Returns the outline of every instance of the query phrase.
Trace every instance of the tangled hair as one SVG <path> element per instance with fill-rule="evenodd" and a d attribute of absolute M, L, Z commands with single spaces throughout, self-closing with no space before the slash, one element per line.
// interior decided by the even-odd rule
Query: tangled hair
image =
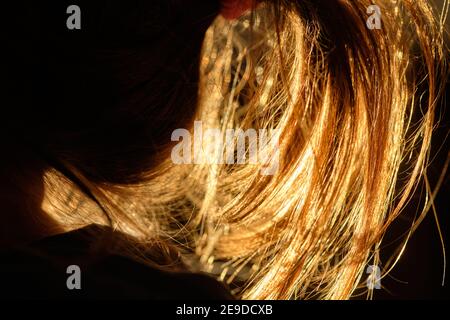
<path fill-rule="evenodd" d="M 150 82 L 161 94 L 155 98 L 146 93 L 147 82 L 128 95 L 126 100 L 102 121 L 57 137 L 50 134 L 41 150 L 52 161 L 44 176 L 46 194 L 42 207 L 53 218 L 68 229 L 92 223 L 109 224 L 145 243 L 157 244 L 162 252 L 175 250 L 182 261 L 192 269 L 209 272 L 230 285 L 237 296 L 247 299 L 348 299 L 359 286 L 368 263 L 379 264 L 380 243 L 387 228 L 402 212 L 425 171 L 433 129 L 435 109 L 444 84 L 446 69 L 442 25 L 426 0 L 376 0 L 382 12 L 382 29 L 370 29 L 365 25 L 372 0 L 264 0 L 249 14 L 234 22 L 216 17 L 204 36 L 201 59 L 194 65 L 195 55 L 186 53 L 181 64 L 190 70 L 200 70 L 198 79 L 173 71 L 177 81 Z M 193 120 L 200 120 L 205 127 L 220 128 L 223 134 L 231 128 L 277 129 L 279 134 L 277 151 L 269 143 L 264 151 L 270 159 L 278 155 L 279 163 L 276 175 L 261 175 L 262 164 L 172 164 L 170 134 L 176 128 L 193 129 Z M 219 159 L 223 150 L 206 147 L 207 159 Z M 198 100 L 187 98 L 186 91 L 198 92 Z M 104 54 L 103 58 L 112 64 L 116 56 Z M 162 267 L 169 268 L 176 262 L 169 259 Z M 124 62 L 119 67 L 130 68 Z"/>

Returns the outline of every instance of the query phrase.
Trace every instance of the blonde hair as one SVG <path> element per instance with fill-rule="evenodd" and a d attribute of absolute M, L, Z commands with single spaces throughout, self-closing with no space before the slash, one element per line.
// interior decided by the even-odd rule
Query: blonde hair
<path fill-rule="evenodd" d="M 369 0 L 279 0 L 265 2 L 251 14 L 231 22 L 218 17 L 206 33 L 202 52 L 199 100 L 196 117 L 207 127 L 220 128 L 222 133 L 231 128 L 279 129 L 278 151 L 269 146 L 265 151 L 269 158 L 278 153 L 280 166 L 274 176 L 261 176 L 260 169 L 265 164 L 196 164 L 174 165 L 166 152 L 158 165 L 141 173 L 135 184 L 92 183 L 71 161 L 61 160 L 86 191 L 77 190 L 70 180 L 55 169 L 47 171 L 45 178 L 47 195 L 42 207 L 65 226 L 79 226 L 90 223 L 107 223 L 145 242 L 151 241 L 175 247 L 184 261 L 193 269 L 209 272 L 232 286 L 236 295 L 246 299 L 348 299 L 359 285 L 368 263 L 379 264 L 380 244 L 387 227 L 402 212 L 425 169 L 434 123 L 434 113 L 446 70 L 442 27 L 428 3 L 422 0 L 375 1 L 382 11 L 382 29 L 369 29 L 366 24 Z M 217 150 L 211 150 L 210 159 L 221 156 Z M 401 164 L 408 169 L 400 173 Z M 87 189 L 91 200 L 84 196 Z"/>

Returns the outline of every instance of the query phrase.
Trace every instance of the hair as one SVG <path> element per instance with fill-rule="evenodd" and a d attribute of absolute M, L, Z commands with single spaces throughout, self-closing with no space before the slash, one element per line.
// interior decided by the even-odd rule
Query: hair
<path fill-rule="evenodd" d="M 348 299 L 356 290 L 369 263 L 380 264 L 380 244 L 388 226 L 401 214 L 425 171 L 435 119 L 435 109 L 445 81 L 446 70 L 442 23 L 424 0 L 375 0 L 381 11 L 381 29 L 370 29 L 365 25 L 372 0 L 274 0 L 261 2 L 250 14 L 232 22 L 218 16 L 211 25 L 204 21 L 195 38 L 179 29 L 191 42 L 187 43 L 175 37 L 151 42 L 167 54 L 167 62 L 155 72 L 142 71 L 153 61 L 145 46 L 123 50 L 121 32 L 116 40 L 122 45 L 93 53 L 57 51 L 45 63 L 61 54 L 77 57 L 77 62 L 63 62 L 77 77 L 65 87 L 85 85 L 74 82 L 83 79 L 96 90 L 94 101 L 90 90 L 81 98 L 74 91 L 73 100 L 61 99 L 73 113 L 73 118 L 61 117 L 54 108 L 44 114 L 38 131 L 35 126 L 24 139 L 50 162 L 44 173 L 45 195 L 41 208 L 67 229 L 94 223 L 107 224 L 134 237 L 139 243 L 157 243 L 163 252 L 174 250 L 190 269 L 208 272 L 232 286 L 235 295 L 245 299 Z M 170 157 L 170 134 L 177 128 L 193 129 L 193 120 L 201 120 L 205 127 L 220 128 L 223 137 L 230 128 L 279 130 L 278 149 L 268 143 L 264 152 L 270 159 L 278 155 L 279 163 L 276 175 L 261 175 L 263 164 L 174 164 Z M 219 159 L 223 150 L 210 148 L 205 158 Z M 101 78 L 90 78 L 92 68 L 103 74 Z M 140 256 L 134 249 L 122 249 L 125 254 Z M 124 81 L 119 88 L 104 81 Z M 195 47 L 202 45 L 201 57 L 197 58 Z M 59 94 L 46 89 L 38 88 L 49 95 Z M 24 105 L 33 103 L 22 97 Z M 170 269 L 172 263 L 168 262 L 163 267 Z M 383 265 L 384 272 L 391 266 Z"/>

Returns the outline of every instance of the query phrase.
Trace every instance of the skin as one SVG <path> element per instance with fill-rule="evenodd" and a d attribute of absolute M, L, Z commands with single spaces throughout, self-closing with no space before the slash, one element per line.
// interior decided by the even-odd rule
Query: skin
<path fill-rule="evenodd" d="M 65 142 L 64 148 L 72 151 L 71 139 L 64 136 L 67 132 L 69 137 L 72 126 L 89 126 L 91 121 L 98 127 L 97 118 L 102 111 L 94 110 L 80 96 L 91 97 L 93 91 L 99 101 L 106 101 L 113 92 L 132 92 L 133 87 L 149 79 L 165 77 L 166 86 L 157 87 L 156 97 L 167 88 L 172 89 L 182 74 L 189 85 L 198 81 L 198 68 L 192 61 L 198 60 L 205 31 L 220 12 L 220 0 L 161 0 L 161 14 L 156 14 L 159 5 L 155 2 L 137 1 L 132 4 L 118 1 L 118 5 L 126 7 L 123 11 L 119 8 L 119 12 L 133 12 L 135 3 L 157 16 L 150 17 L 150 26 L 144 35 L 135 35 L 133 29 L 128 29 L 128 20 L 115 31 L 113 23 L 101 33 L 88 33 L 79 38 L 70 34 L 74 41 L 83 41 L 81 49 L 69 57 L 63 56 L 68 51 L 61 51 L 65 44 L 59 43 L 67 41 L 69 49 L 73 51 L 67 34 L 54 33 L 47 41 L 46 32 L 53 33 L 52 29 L 36 30 L 28 16 L 21 20 L 15 18 L 26 13 L 21 6 L 29 4 L 15 4 L 5 9 L 11 18 L 7 22 L 17 33 L 10 33 L 6 46 L 11 48 L 9 84 L 7 88 L 17 105 L 4 112 L 3 119 L 21 119 L 0 132 L 0 143 L 4 155 L 0 161 L 0 216 L 2 220 L 0 227 L 0 249 L 33 241 L 65 231 L 40 208 L 45 193 L 42 175 L 49 166 L 43 156 L 30 145 L 50 145 L 58 138 Z M 114 41 L 119 41 L 118 47 L 127 48 L 130 40 L 135 60 L 127 61 L 127 52 L 115 60 L 98 60 L 96 48 L 100 51 L 111 46 Z M 48 21 L 40 16 L 55 18 L 59 23 L 58 12 L 65 12 L 64 8 L 43 3 L 33 9 L 31 17 L 48 28 L 55 21 Z M 197 93 L 195 85 L 190 85 L 176 103 L 186 114 L 193 113 Z M 52 99 L 36 108 L 32 106 L 35 99 L 32 94 L 21 92 L 25 86 L 41 85 L 38 77 L 57 85 L 46 89 L 44 84 L 37 89 L 43 97 Z M 96 148 L 103 145 L 107 148 L 118 148 L 114 135 L 109 133 L 105 136 L 113 140 L 103 144 L 103 136 L 87 139 Z M 45 71 L 46 65 L 41 63 L 40 54 L 51 61 L 54 70 L 47 75 L 42 75 L 40 67 Z M 73 70 L 78 78 L 86 80 L 80 84 L 64 74 L 65 70 Z M 158 129 L 158 125 L 166 125 L 163 114 L 147 127 Z M 74 56 L 82 61 L 81 69 L 76 61 L 72 66 L 70 61 Z M 92 67 L 100 78 L 89 78 Z M 43 36 L 45 40 L 34 43 L 33 37 Z M 66 94 L 69 88 L 75 94 L 69 99 Z M 65 109 L 59 107 L 60 101 L 66 101 Z M 144 159 L 143 163 L 153 164 L 152 159 Z M 32 85 L 22 83 L 32 78 Z M 180 128 L 180 122 L 169 125 Z M 11 131 L 24 135 L 11 136 Z M 182 105 L 182 101 L 190 101 L 189 105 Z M 67 109 L 71 110 L 70 117 L 65 113 Z M 165 65 L 169 59 L 171 70 Z M 162 15 L 169 20 L 160 21 Z M 163 31 L 156 28 L 164 24 Z M 130 167 L 140 167 L 133 162 Z M 75 98 L 77 103 L 70 104 Z M 123 68 L 116 73 L 116 68 Z M 49 106 L 54 101 L 55 107 Z M 33 52 L 34 58 L 28 52 Z M 105 107 L 111 107 L 106 102 Z M 86 40 L 89 44 L 84 47 Z"/>
<path fill-rule="evenodd" d="M 41 208 L 41 204 L 44 194 L 42 175 L 47 165 L 28 149 L 15 145 L 9 145 L 3 150 L 7 150 L 8 157 L 3 157 L 0 166 L 0 202 L 2 205 L 0 212 L 2 222 L 0 225 L 0 249 L 16 245 L 20 245 L 47 236 L 60 233 L 63 231 L 60 226 L 45 213 Z"/>
<path fill-rule="evenodd" d="M 152 26 L 169 25 L 164 31 L 157 30 L 153 27 L 158 40 L 151 40 L 155 35 L 147 34 L 145 40 L 136 35 L 135 41 L 154 42 L 153 47 L 145 46 L 132 53 L 140 57 L 126 66 L 125 72 L 113 74 L 115 66 L 122 66 L 122 60 L 106 61 L 102 66 L 95 58 L 97 70 L 104 78 L 94 79 L 84 76 L 83 70 L 80 71 L 78 65 L 70 66 L 71 57 L 59 57 L 59 39 L 50 38 L 49 42 L 37 42 L 38 49 L 43 48 L 44 59 L 47 51 L 52 52 L 54 43 L 57 43 L 55 58 L 62 61 L 49 76 L 61 79 L 61 88 L 52 86 L 50 93 L 39 88 L 44 96 L 51 97 L 56 101 L 71 101 L 62 93 L 71 90 L 80 94 L 84 88 L 78 89 L 64 73 L 66 69 L 78 71 L 88 85 L 98 96 L 98 101 L 108 101 L 110 94 L 119 90 L 127 91 L 137 84 L 123 81 L 123 75 L 131 74 L 137 83 L 154 78 L 160 78 L 161 68 L 167 59 L 167 54 L 173 54 L 175 58 L 181 55 L 186 60 L 169 58 L 172 63 L 170 67 L 177 71 L 165 76 L 170 89 L 175 84 L 180 74 L 184 74 L 191 84 L 198 80 L 198 67 L 191 64 L 200 54 L 204 32 L 219 13 L 227 19 L 236 19 L 252 6 L 252 0 L 169 0 L 160 0 L 163 10 L 150 19 Z M 1 134 L 1 143 L 6 157 L 2 157 L 0 165 L 0 204 L 2 202 L 0 232 L 0 248 L 23 244 L 65 231 L 40 208 L 44 193 L 42 176 L 48 166 L 45 160 L 25 143 L 9 140 L 10 131 Z M 63 124 L 63 128 L 81 125 L 90 126 L 82 122 L 88 119 L 98 125 L 95 119 L 96 113 L 89 104 L 92 93 L 90 88 L 86 95 L 90 98 L 85 101 L 77 93 L 74 105 L 65 105 L 72 110 L 70 117 L 58 113 L 61 108 L 45 110 L 10 108 L 4 116 L 11 119 L 22 119 L 23 126 L 14 129 L 29 136 L 40 143 L 48 137 L 61 137 L 69 142 L 70 138 L 66 139 L 58 124 Z M 22 75 L 27 74 L 33 79 L 42 77 L 40 68 L 47 68 L 39 62 L 39 49 L 36 58 L 29 65 L 20 63 L 12 68 L 11 88 L 6 88 L 14 95 L 18 105 L 32 105 L 34 98 L 20 92 L 21 88 Z M 16 48 L 17 52 L 26 54 L 22 61 L 29 61 L 28 53 L 35 50 L 36 44 L 22 39 L 34 39 L 27 33 L 34 28 L 17 26 L 15 22 L 10 22 L 11 27 L 25 33 L 19 36 L 13 35 L 9 47 Z M 106 29 L 112 34 L 87 34 L 88 39 L 101 49 L 102 44 L 97 44 L 98 40 L 106 38 L 121 42 L 120 34 L 127 25 L 120 25 L 117 30 Z M 178 100 L 182 101 L 195 101 L 196 88 L 190 86 Z M 158 5 L 154 0 L 148 10 L 144 2 L 136 2 L 151 14 L 156 12 Z M 176 102 L 188 115 L 195 112 L 195 104 L 182 106 L 182 102 Z M 155 123 L 145 124 L 150 128 L 157 128 L 161 123 L 168 125 L 165 121 L 155 117 Z M 43 2 L 41 10 L 47 11 L 64 12 L 53 5 L 46 7 Z M 83 54 L 89 59 L 95 57 L 95 52 L 82 50 L 75 55 Z M 153 61 L 145 66 L 146 73 L 141 72 L 142 68 L 140 61 Z M 161 19 L 161 15 L 168 12 L 167 20 L 155 22 L 154 18 Z M 110 147 L 111 143 L 104 143 L 101 136 L 96 143 Z M 10 11 L 19 14 L 22 8 L 13 7 Z M 92 66 L 83 62 L 82 67 L 89 71 Z M 153 159 L 145 159 L 143 163 L 154 165 Z M 41 12 L 33 12 L 34 18 L 40 19 Z M 182 127 L 181 123 L 173 123 L 173 127 Z M 41 66 L 36 70 L 29 71 L 31 67 Z M 184 51 L 187 43 L 189 43 L 188 51 Z M 164 93 L 164 87 L 156 90 Z M 88 143 L 96 138 L 88 137 Z M 67 41 L 67 34 L 61 40 Z M 189 121 L 188 117 L 180 121 Z M 130 37 L 125 34 L 125 41 Z M 32 20 L 24 19 L 32 24 Z"/>
<path fill-rule="evenodd" d="M 238 18 L 248 10 L 251 8 L 254 1 L 252 0 L 222 0 L 221 3 L 221 15 L 227 19 L 236 19 Z"/>

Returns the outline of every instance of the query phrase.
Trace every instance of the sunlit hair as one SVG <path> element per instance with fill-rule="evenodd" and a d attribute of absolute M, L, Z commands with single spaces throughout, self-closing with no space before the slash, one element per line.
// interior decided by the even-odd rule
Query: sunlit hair
<path fill-rule="evenodd" d="M 83 186 L 74 198 L 70 180 L 56 170 L 49 170 L 45 177 L 47 196 L 42 207 L 64 225 L 72 227 L 93 223 L 107 223 L 141 240 L 176 249 L 181 260 L 193 269 L 209 272 L 232 287 L 236 296 L 248 299 L 348 299 L 362 282 L 368 264 L 379 264 L 386 272 L 391 266 L 379 263 L 380 243 L 387 228 L 402 212 L 425 170 L 433 130 L 435 108 L 444 80 L 446 52 L 442 45 L 442 23 L 424 0 L 375 1 L 381 10 L 381 29 L 370 29 L 365 25 L 372 0 L 278 0 L 261 3 L 252 13 L 234 21 L 217 18 L 206 34 L 202 51 L 199 102 L 195 118 L 208 127 L 226 129 L 279 129 L 279 168 L 274 176 L 260 175 L 261 164 L 196 164 L 174 165 L 167 152 L 159 164 L 135 177 L 133 183 L 114 184 L 92 182 L 74 162 L 62 161 L 77 183 Z M 266 149 L 266 155 L 272 156 L 276 150 Z M 215 149 L 208 157 L 220 157 Z"/>

